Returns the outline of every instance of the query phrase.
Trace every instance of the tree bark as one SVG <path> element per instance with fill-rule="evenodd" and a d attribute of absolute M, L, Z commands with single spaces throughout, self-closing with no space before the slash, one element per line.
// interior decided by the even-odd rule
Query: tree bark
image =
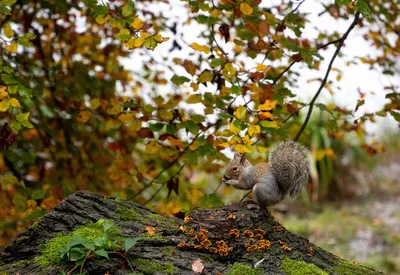
<path fill-rule="evenodd" d="M 80 270 L 85 274 L 196 274 L 195 271 L 205 274 L 222 274 L 226 275 L 247 274 L 291 274 L 384 274 L 359 265 L 348 262 L 314 245 L 304 238 L 288 231 L 277 222 L 266 209 L 261 210 L 254 204 L 238 204 L 210 209 L 197 209 L 183 220 L 173 217 L 166 217 L 137 204 L 85 191 L 81 191 L 73 194 L 60 203 L 50 212 L 33 225 L 11 240 L 0 256 L 0 275 L 15 274 L 79 274 Z M 70 236 L 79 229 L 95 224 L 98 220 L 112 220 L 114 231 L 109 237 L 123 245 L 127 238 L 138 238 L 137 243 L 126 252 L 118 247 L 107 250 L 109 259 L 99 256 L 90 256 L 74 269 L 74 263 L 67 260 L 60 261 L 59 251 L 55 250 L 54 255 L 49 255 L 48 244 L 61 236 Z M 53 263 L 43 263 L 43 257 L 55 257 Z"/>

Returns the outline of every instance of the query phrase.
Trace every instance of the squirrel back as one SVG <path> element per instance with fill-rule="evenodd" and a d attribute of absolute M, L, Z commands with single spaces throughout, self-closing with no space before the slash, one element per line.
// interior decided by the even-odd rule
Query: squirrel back
<path fill-rule="evenodd" d="M 291 141 L 286 141 L 278 144 L 270 153 L 268 158 L 271 171 L 274 176 L 283 195 L 284 196 L 288 194 L 292 197 L 299 195 L 304 186 L 309 182 L 310 176 L 310 171 L 306 148 L 298 143 Z"/>

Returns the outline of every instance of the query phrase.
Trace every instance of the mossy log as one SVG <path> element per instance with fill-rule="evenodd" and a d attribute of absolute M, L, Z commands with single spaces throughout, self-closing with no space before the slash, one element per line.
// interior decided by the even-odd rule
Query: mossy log
<path fill-rule="evenodd" d="M 126 201 L 104 196 L 84 191 L 73 194 L 60 203 L 49 213 L 13 239 L 4 249 L 0 257 L 0 274 L 68 274 L 77 274 L 81 271 L 85 274 L 194 274 L 222 274 L 227 275 L 252 274 L 287 275 L 308 274 L 349 274 L 383 274 L 378 272 L 342 259 L 314 245 L 304 238 L 288 231 L 276 221 L 266 209 L 260 210 L 255 204 L 233 205 L 210 209 L 197 209 L 183 220 L 173 217 L 162 216 L 142 206 Z M 107 249 L 109 259 L 96 255 L 88 258 L 74 270 L 74 263 L 60 258 L 60 251 L 72 237 L 78 235 L 91 241 L 103 230 L 98 228 L 98 220 L 112 220 L 114 225 L 108 236 L 122 242 L 128 238 L 136 238 L 137 243 L 126 252 L 117 247 Z"/>

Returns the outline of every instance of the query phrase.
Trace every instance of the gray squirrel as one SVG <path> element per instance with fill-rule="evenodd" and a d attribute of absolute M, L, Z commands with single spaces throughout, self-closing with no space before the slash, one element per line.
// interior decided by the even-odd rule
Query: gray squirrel
<path fill-rule="evenodd" d="M 300 194 L 302 189 L 310 181 L 310 169 L 307 157 L 307 151 L 304 146 L 292 141 L 280 142 L 275 148 L 270 151 L 268 163 L 261 163 L 253 165 L 242 155 L 236 153 L 233 160 L 227 166 L 222 182 L 235 188 L 247 190 L 252 189 L 257 204 L 261 207 L 267 207 L 278 203 L 284 199 L 288 195 L 294 197 Z"/>

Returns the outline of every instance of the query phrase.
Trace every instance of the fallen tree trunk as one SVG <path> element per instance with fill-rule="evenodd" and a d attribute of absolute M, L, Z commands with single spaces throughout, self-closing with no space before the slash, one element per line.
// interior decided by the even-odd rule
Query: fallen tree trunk
<path fill-rule="evenodd" d="M 383 274 L 368 268 L 348 262 L 314 245 L 307 240 L 288 231 L 272 218 L 269 212 L 251 204 L 243 205 L 234 205 L 210 209 L 198 209 L 183 220 L 170 217 L 165 217 L 134 203 L 103 196 L 85 191 L 81 191 L 69 196 L 44 217 L 10 241 L 0 256 L 0 274 L 80 274 L 154 274 L 222 274 L 226 275 L 253 274 L 286 274 L 290 275 L 301 274 Z"/>

